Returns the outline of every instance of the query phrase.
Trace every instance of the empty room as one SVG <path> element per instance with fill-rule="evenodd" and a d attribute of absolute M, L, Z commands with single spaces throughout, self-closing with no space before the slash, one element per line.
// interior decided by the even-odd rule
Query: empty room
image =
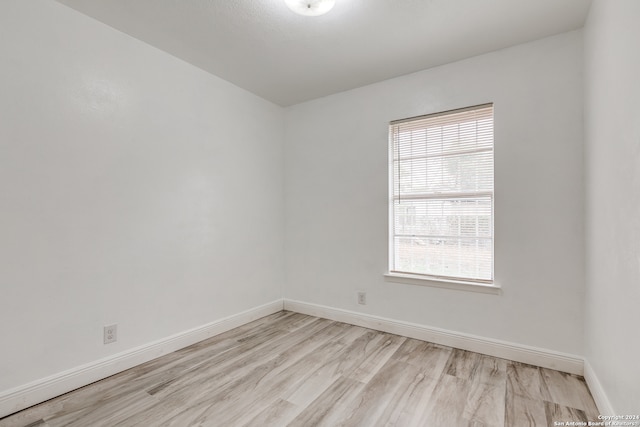
<path fill-rule="evenodd" d="M 0 0 L 0 427 L 109 426 L 640 426 L 640 0 Z"/>

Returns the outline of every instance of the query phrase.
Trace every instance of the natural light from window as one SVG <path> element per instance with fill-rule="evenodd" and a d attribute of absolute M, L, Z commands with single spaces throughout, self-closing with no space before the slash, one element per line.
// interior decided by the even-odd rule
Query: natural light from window
<path fill-rule="evenodd" d="M 420 275 L 436 278 L 484 283 L 493 283 L 493 206 L 494 170 L 493 103 L 484 105 L 392 122 L 390 128 L 390 272 Z"/>

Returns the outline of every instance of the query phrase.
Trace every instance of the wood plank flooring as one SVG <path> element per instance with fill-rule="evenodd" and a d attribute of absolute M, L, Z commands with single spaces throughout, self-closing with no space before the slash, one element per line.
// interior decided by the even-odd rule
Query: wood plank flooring
<path fill-rule="evenodd" d="M 597 421 L 598 412 L 583 378 L 576 376 L 324 319 L 283 311 L 256 321 L 38 405 L 0 420 L 0 426 L 54 427 L 59 426 L 293 426 L 553 426 L 555 421 Z"/>

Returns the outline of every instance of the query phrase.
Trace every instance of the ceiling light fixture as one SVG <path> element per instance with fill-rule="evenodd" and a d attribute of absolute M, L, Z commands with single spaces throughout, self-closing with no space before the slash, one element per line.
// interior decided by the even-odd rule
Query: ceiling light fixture
<path fill-rule="evenodd" d="M 322 15 L 328 12 L 333 8 L 335 4 L 335 0 L 285 0 L 286 5 L 294 12 L 300 15 L 307 16 L 317 16 Z"/>

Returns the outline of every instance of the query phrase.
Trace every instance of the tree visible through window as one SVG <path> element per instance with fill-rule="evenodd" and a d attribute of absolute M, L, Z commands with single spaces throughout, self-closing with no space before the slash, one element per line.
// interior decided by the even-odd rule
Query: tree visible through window
<path fill-rule="evenodd" d="M 494 182 L 493 141 L 493 104 L 472 107 L 392 122 L 390 128 L 390 272 L 416 274 L 440 278 L 488 283 L 493 283 L 493 186 Z"/>

